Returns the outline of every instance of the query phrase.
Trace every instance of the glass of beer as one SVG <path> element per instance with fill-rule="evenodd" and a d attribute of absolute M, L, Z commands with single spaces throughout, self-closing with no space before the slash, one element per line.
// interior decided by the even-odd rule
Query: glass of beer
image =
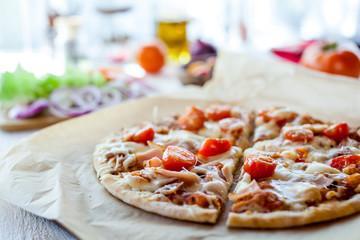
<path fill-rule="evenodd" d="M 166 45 L 168 49 L 169 59 L 170 61 L 182 64 L 187 64 L 190 60 L 190 54 L 188 48 L 188 43 L 186 31 L 188 22 L 184 6 L 179 6 L 172 1 L 165 3 L 161 1 L 158 6 L 156 25 L 157 37 L 163 41 Z"/>

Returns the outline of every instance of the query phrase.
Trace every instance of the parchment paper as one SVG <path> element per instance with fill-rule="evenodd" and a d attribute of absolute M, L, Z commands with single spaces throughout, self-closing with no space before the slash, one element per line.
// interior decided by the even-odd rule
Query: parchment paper
<path fill-rule="evenodd" d="M 81 239 L 239 239 L 343 239 L 358 239 L 360 235 L 360 216 L 356 215 L 338 220 L 299 228 L 274 230 L 228 229 L 225 224 L 227 213 L 223 214 L 216 225 L 200 224 L 175 220 L 151 214 L 128 205 L 110 195 L 97 180 L 92 164 L 92 155 L 95 145 L 105 136 L 124 126 L 128 126 L 148 120 L 155 120 L 163 116 L 181 112 L 186 105 L 193 104 L 203 107 L 214 101 L 222 100 L 239 104 L 248 108 L 277 104 L 288 105 L 298 110 L 310 113 L 329 120 L 343 120 L 360 125 L 360 107 L 359 100 L 360 83 L 354 80 L 332 77 L 305 71 L 292 65 L 275 62 L 266 62 L 224 52 L 219 59 L 214 80 L 207 85 L 204 91 L 197 88 L 189 88 L 175 94 L 142 99 L 107 109 L 75 119 L 63 122 L 42 130 L 15 145 L 0 162 L 0 197 L 31 212 L 43 217 L 55 220 Z"/>

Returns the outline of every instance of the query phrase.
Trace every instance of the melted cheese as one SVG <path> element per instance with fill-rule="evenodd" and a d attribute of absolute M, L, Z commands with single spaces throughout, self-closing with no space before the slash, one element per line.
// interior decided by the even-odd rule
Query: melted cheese
<path fill-rule="evenodd" d="M 203 128 L 199 130 L 199 134 L 202 136 L 209 138 L 220 138 L 221 136 L 221 130 L 219 126 L 218 122 L 210 122 L 206 121 Z"/>
<path fill-rule="evenodd" d="M 241 179 L 238 183 L 234 191 L 235 193 L 239 193 L 242 190 L 246 188 L 250 185 L 251 181 L 251 176 L 247 173 L 245 171 Z"/>
<path fill-rule="evenodd" d="M 130 174 L 125 174 L 124 177 L 124 183 L 131 187 L 133 190 L 148 191 L 153 192 L 165 185 L 177 179 L 176 178 L 168 177 L 167 177 L 160 174 L 155 174 L 152 168 L 145 168 L 145 169 L 140 171 L 142 175 L 143 175 L 150 179 L 151 180 L 148 180 L 138 176 L 134 176 Z"/>
<path fill-rule="evenodd" d="M 186 140 L 201 143 L 206 139 L 205 137 L 201 136 L 189 131 L 183 130 L 174 130 L 167 134 L 156 134 L 155 137 L 154 142 L 161 145 L 167 145 L 168 142 L 178 141 L 180 140 L 181 141 Z"/>
<path fill-rule="evenodd" d="M 322 173 L 336 173 L 334 174 L 340 173 L 341 175 L 341 172 L 337 169 L 332 167 L 325 164 L 324 164 L 317 162 L 312 162 L 307 168 L 305 172 L 305 173 L 309 174 Z"/>
<path fill-rule="evenodd" d="M 306 202 L 313 202 L 320 201 L 322 197 L 319 188 L 316 186 L 307 182 L 297 182 L 295 183 L 290 181 L 282 182 L 284 181 L 278 182 L 275 181 L 271 183 L 275 188 L 274 190 L 280 198 L 294 209 L 298 210 L 303 209 L 307 207 Z"/>

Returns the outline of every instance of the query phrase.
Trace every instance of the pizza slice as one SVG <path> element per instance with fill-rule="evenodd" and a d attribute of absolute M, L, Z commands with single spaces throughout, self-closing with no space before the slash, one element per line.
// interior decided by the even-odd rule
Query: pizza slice
<path fill-rule="evenodd" d="M 210 138 L 226 138 L 230 140 L 232 144 L 241 148 L 244 149 L 250 146 L 250 139 L 253 129 L 254 113 L 239 107 L 226 104 L 213 104 L 203 110 L 194 106 L 187 106 L 182 114 L 166 118 L 158 124 L 161 126 L 162 132 L 167 132 L 171 129 L 179 129 L 193 132 L 193 133 Z"/>
<path fill-rule="evenodd" d="M 252 148 L 247 149 L 244 154 L 244 162 L 238 184 L 233 192 L 229 194 L 229 199 L 233 202 L 227 222 L 228 226 L 237 227 L 272 228 L 299 226 L 311 223 L 325 221 L 349 215 L 360 211 L 360 156 L 359 131 L 350 129 L 346 123 L 339 123 L 335 124 L 325 123 L 307 116 L 301 116 L 292 113 L 290 118 L 286 118 L 286 123 L 277 124 L 283 125 L 277 133 L 272 136 L 268 135 L 262 140 L 258 139 Z M 278 121 L 274 117 L 266 123 Z M 255 133 L 262 131 L 265 128 L 255 129 Z M 303 122 L 296 120 L 300 118 Z"/>
<path fill-rule="evenodd" d="M 261 141 L 275 138 L 279 136 L 281 131 L 282 127 L 288 124 L 298 125 L 322 123 L 322 121 L 312 117 L 312 116 L 304 114 L 299 114 L 291 109 L 287 107 L 281 106 L 275 106 L 277 107 L 272 107 L 259 110 L 256 115 L 255 120 L 255 127 L 253 139 L 254 143 Z"/>
<path fill-rule="evenodd" d="M 122 130 L 115 134 L 106 138 L 103 142 L 97 145 L 94 155 L 94 166 L 100 181 L 112 195 L 131 205 L 150 212 L 177 219 L 199 222 L 215 223 L 224 206 L 228 192 L 233 180 L 233 172 L 241 156 L 242 151 L 240 147 L 232 146 L 229 139 L 207 138 L 190 131 L 174 129 L 158 125 L 149 125 L 147 126 L 138 126 Z"/>

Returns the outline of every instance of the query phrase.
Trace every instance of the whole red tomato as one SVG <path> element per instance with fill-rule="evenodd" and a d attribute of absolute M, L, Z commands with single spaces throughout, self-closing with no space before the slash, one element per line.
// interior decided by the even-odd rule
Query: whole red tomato
<path fill-rule="evenodd" d="M 328 73 L 342 75 L 357 78 L 360 76 L 360 61 L 357 55 L 352 52 L 348 50 L 341 49 L 337 43 L 317 42 L 307 47 L 303 53 L 300 60 L 300 64 L 306 67 Z"/>
<path fill-rule="evenodd" d="M 146 45 L 142 45 L 139 49 L 136 56 L 137 61 L 139 64 L 146 72 L 151 73 L 156 73 L 160 71 L 165 64 L 165 50 L 162 44 L 157 42 L 155 43 L 151 43 Z"/>

